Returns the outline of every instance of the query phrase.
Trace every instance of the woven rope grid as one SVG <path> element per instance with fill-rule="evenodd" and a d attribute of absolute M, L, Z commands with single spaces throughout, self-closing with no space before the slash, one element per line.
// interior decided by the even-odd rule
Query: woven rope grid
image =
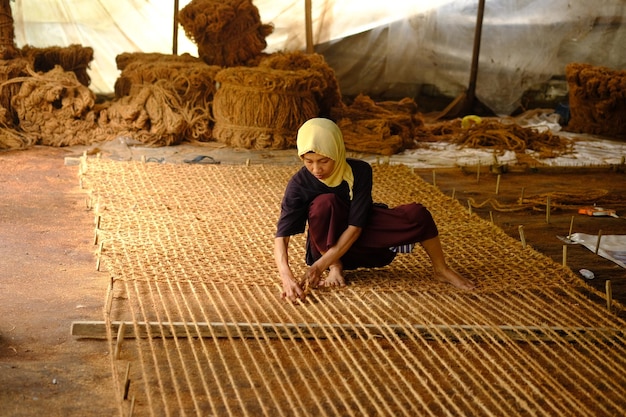
<path fill-rule="evenodd" d="M 505 235 L 500 229 L 470 214 L 456 202 L 410 173 L 407 167 L 375 165 L 375 199 L 393 205 L 411 201 L 423 202 L 431 211 L 440 228 L 442 243 L 454 268 L 480 284 L 471 294 L 431 281 L 429 263 L 420 248 L 410 255 L 401 255 L 387 268 L 349 272 L 350 286 L 337 290 L 316 290 L 301 307 L 281 302 L 273 258 L 273 235 L 284 185 L 297 166 L 200 166 L 110 162 L 90 159 L 81 170 L 99 221 L 100 262 L 113 278 L 105 311 L 109 344 L 115 345 L 116 322 L 124 321 L 135 333 L 149 336 L 125 342 L 119 360 L 112 360 L 113 373 L 120 395 L 120 413 L 126 415 L 131 407 L 122 400 L 126 379 L 122 377 L 130 362 L 134 414 L 139 415 L 447 415 L 612 415 L 626 410 L 626 354 L 623 321 L 594 303 L 600 296 L 581 284 L 570 271 Z M 296 275 L 303 272 L 304 236 L 296 236 L 290 254 Z"/>

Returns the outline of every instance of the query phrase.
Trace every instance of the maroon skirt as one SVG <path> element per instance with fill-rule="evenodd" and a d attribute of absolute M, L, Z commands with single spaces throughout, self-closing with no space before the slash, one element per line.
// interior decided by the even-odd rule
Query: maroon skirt
<path fill-rule="evenodd" d="M 419 203 L 411 203 L 391 208 L 378 204 L 373 205 L 367 224 L 357 240 L 341 259 L 344 269 L 355 269 L 361 267 L 379 267 L 387 265 L 394 259 L 396 253 L 389 248 L 406 244 L 418 243 L 438 236 L 438 230 L 430 212 Z M 348 227 L 349 206 L 333 194 L 322 194 L 313 201 L 309 208 L 306 262 L 309 266 L 318 259 L 331 247 L 335 245 L 340 236 Z"/>

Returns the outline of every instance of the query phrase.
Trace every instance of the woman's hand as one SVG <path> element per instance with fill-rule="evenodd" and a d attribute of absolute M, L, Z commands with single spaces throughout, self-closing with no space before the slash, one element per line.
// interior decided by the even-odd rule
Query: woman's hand
<path fill-rule="evenodd" d="M 322 276 L 322 272 L 315 263 L 309 267 L 304 274 L 300 283 L 301 286 L 304 287 L 305 292 L 310 288 L 317 288 L 320 282 Z"/>
<path fill-rule="evenodd" d="M 304 301 L 306 297 L 306 293 L 298 283 L 294 279 L 286 278 L 288 279 L 283 278 L 282 282 L 283 288 L 282 298 L 295 304 L 298 300 Z"/>
<path fill-rule="evenodd" d="M 288 246 L 290 238 L 288 237 L 279 237 L 275 239 L 275 247 L 274 251 L 276 263 L 281 278 L 283 290 L 282 294 L 282 298 L 294 303 L 298 300 L 304 301 L 306 294 L 299 283 L 297 283 L 290 268 L 288 260 Z"/>

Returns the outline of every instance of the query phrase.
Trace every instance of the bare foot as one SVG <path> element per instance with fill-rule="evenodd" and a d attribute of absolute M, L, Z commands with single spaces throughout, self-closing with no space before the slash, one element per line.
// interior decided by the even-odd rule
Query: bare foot
<path fill-rule="evenodd" d="M 324 287 L 345 286 L 345 279 L 343 275 L 343 270 L 342 266 L 332 265 L 329 268 L 329 272 L 327 277 L 324 280 L 320 281 L 320 286 Z"/>
<path fill-rule="evenodd" d="M 435 271 L 435 277 L 438 281 L 450 284 L 457 288 L 466 290 L 470 290 L 475 288 L 475 284 L 470 280 L 465 278 L 449 267 L 445 269 L 440 271 Z"/>

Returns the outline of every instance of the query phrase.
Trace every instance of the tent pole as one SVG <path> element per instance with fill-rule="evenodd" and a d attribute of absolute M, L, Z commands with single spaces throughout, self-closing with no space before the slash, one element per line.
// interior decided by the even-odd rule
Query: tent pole
<path fill-rule="evenodd" d="M 485 5 L 485 0 L 478 0 L 477 22 L 476 23 L 469 83 L 467 90 L 458 96 L 444 109 L 431 115 L 427 118 L 429 122 L 433 122 L 442 118 L 455 118 L 472 112 L 476 103 L 476 84 L 477 78 L 483 20 Z"/>
<path fill-rule="evenodd" d="M 306 53 L 310 54 L 314 53 L 313 35 L 312 22 L 312 0 L 305 0 L 305 19 L 306 41 Z"/>
<path fill-rule="evenodd" d="M 475 92 L 477 79 L 480 50 L 482 29 L 485 4 L 485 0 L 479 0 L 477 16 L 477 21 L 475 31 L 470 78 L 467 93 L 468 106 L 473 106 L 476 96 Z"/>
<path fill-rule="evenodd" d="M 173 27 L 173 38 L 172 51 L 173 55 L 177 55 L 178 51 L 178 18 L 179 4 L 179 0 L 174 0 L 174 4 Z"/>

